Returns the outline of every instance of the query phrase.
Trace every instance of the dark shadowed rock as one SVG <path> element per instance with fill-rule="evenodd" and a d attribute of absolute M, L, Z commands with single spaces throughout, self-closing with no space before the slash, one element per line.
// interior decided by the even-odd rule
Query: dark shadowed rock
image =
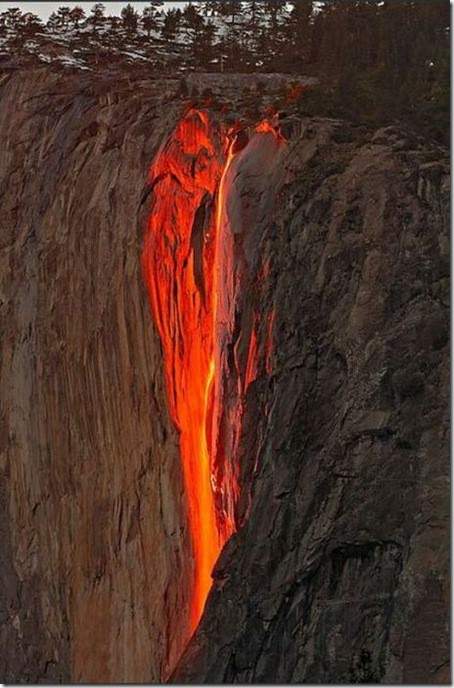
<path fill-rule="evenodd" d="M 249 492 L 248 515 L 241 529 L 226 546 L 215 571 L 215 580 L 202 621 L 174 676 L 175 681 L 213 683 L 447 682 L 449 678 L 448 608 L 449 604 L 449 461 L 448 457 L 449 407 L 448 341 L 449 187 L 447 164 L 440 152 L 389 129 L 359 137 L 346 123 L 323 120 L 301 122 L 302 135 L 290 139 L 286 156 L 275 163 L 287 173 L 267 191 L 279 200 L 254 231 L 262 239 L 257 251 L 272 264 L 267 296 L 261 308 L 275 311 L 273 375 L 259 377 L 248 392 L 240 452 L 245 490 Z"/>

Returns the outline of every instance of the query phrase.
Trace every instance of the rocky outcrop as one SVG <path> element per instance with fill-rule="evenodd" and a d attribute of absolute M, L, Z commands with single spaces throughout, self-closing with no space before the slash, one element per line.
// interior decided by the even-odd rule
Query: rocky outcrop
<path fill-rule="evenodd" d="M 448 291 L 449 250 L 447 154 L 394 128 L 374 132 L 332 120 L 305 119 L 289 115 L 281 123 L 286 148 L 271 157 L 252 147 L 239 153 L 226 207 L 246 266 L 247 289 L 234 292 L 239 316 L 228 334 L 234 380 L 240 369 L 249 382 L 242 389 L 241 431 L 236 446 L 241 491 L 236 516 L 238 531 L 225 546 L 214 572 L 214 584 L 199 628 L 186 650 L 172 678 L 192 682 L 440 682 L 448 679 Z M 43 68 L 26 75 L 11 71 L 0 84 L 1 306 L 2 342 L 0 410 L 1 450 L 0 524 L 4 554 L 0 562 L 0 673 L 3 681 L 149 682 L 167 678 L 183 650 L 192 562 L 177 433 L 170 418 L 163 376 L 162 349 L 150 313 L 140 262 L 144 227 L 154 199 L 146 178 L 151 162 L 182 114 L 182 104 L 163 97 L 158 82 L 62 75 Z M 248 368 L 252 329 L 256 363 Z"/>

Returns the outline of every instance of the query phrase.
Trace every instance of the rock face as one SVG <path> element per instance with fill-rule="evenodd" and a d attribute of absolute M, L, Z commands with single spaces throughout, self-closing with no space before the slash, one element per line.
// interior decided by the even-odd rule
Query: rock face
<path fill-rule="evenodd" d="M 227 542 L 214 570 L 214 583 L 202 620 L 171 678 L 191 682 L 448 682 L 449 525 L 448 400 L 449 189 L 446 153 L 393 128 L 374 132 L 335 121 L 286 117 L 281 126 L 287 142 L 269 156 L 274 134 L 264 134 L 239 151 L 226 200 L 226 224 L 235 234 L 235 261 L 245 263 L 235 290 L 235 327 L 224 330 L 230 356 L 223 362 L 241 384 L 241 432 L 234 442 L 241 491 L 236 508 L 237 533 Z M 0 409 L 1 447 L 0 676 L 8 682 L 150 682 L 168 678 L 184 647 L 193 563 L 177 434 L 167 409 L 161 344 L 152 321 L 140 263 L 144 227 L 154 199 L 146 180 L 150 163 L 182 115 L 182 104 L 171 100 L 163 105 L 158 83 L 96 80 L 94 76 L 62 76 L 41 68 L 27 75 L 11 73 L 0 85 L 1 305 L 2 343 Z"/>
<path fill-rule="evenodd" d="M 168 416 L 162 376 L 161 346 L 153 328 L 140 262 L 145 205 L 141 205 L 150 161 L 176 119 L 175 109 L 168 105 L 164 116 L 151 85 L 124 82 L 98 83 L 81 75 L 63 78 L 45 69 L 11 76 L 0 87 L 1 262 L 1 316 L 2 336 L 1 383 L 2 558 L 0 565 L 0 673 L 3 681 L 148 682 L 164 678 L 180 654 L 184 628 L 179 625 L 188 603 L 185 579 L 190 554 L 176 433 Z"/>
<path fill-rule="evenodd" d="M 390 128 L 372 134 L 339 122 L 310 120 L 289 127 L 288 152 L 264 168 L 273 181 L 264 194 L 257 185 L 257 170 L 247 165 L 238 168 L 230 208 L 244 206 L 240 190 L 247 189 L 246 199 L 264 210 L 255 214 L 256 253 L 271 263 L 266 296 L 255 302 L 256 310 L 275 313 L 272 375 L 260 374 L 248 389 L 239 455 L 243 492 L 242 527 L 226 546 L 214 572 L 215 580 L 201 624 L 175 674 L 175 681 L 220 683 L 439 682 L 448 680 L 449 521 L 448 446 L 448 178 L 442 154 Z M 266 318 L 261 317 L 259 331 L 262 351 L 267 334 Z"/>

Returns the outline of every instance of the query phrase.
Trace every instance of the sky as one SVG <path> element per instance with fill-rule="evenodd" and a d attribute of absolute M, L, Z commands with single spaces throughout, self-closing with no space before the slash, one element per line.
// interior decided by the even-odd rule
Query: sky
<path fill-rule="evenodd" d="M 47 20 L 51 13 L 61 6 L 69 6 L 67 7 L 81 6 L 86 12 L 90 11 L 91 7 L 95 4 L 95 0 L 88 2 L 76 2 L 71 0 L 67 1 L 63 0 L 59 2 L 50 1 L 40 2 L 29 1 L 23 2 L 16 2 L 13 0 L 9 2 L 0 1 L 0 12 L 4 12 L 10 7 L 16 7 L 20 8 L 22 12 L 31 12 L 37 15 L 43 20 Z M 106 14 L 119 15 L 122 8 L 129 2 L 106 1 L 102 3 L 106 6 Z M 187 5 L 187 0 L 165 2 L 168 7 L 175 7 Z M 147 4 L 146 0 L 141 1 L 132 1 L 128 4 L 131 4 L 140 11 Z"/>

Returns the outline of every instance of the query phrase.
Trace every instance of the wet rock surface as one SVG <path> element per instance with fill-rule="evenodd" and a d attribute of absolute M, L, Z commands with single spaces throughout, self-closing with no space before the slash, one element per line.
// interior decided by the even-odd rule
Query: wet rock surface
<path fill-rule="evenodd" d="M 244 323 L 249 327 L 255 313 L 259 364 L 245 395 L 238 458 L 242 490 L 237 515 L 239 530 L 226 545 L 214 571 L 214 584 L 200 625 L 171 679 L 189 682 L 448 682 L 449 504 L 448 428 L 449 188 L 446 152 L 395 128 L 372 131 L 333 120 L 289 117 L 282 123 L 287 149 L 270 163 L 266 190 L 254 178 L 254 164 L 240 169 L 233 189 L 248 188 L 256 231 L 247 235 L 250 297 Z M 11 73 L 0 85 L 1 319 L 3 349 L 1 366 L 0 615 L 0 676 L 7 682 L 148 682 L 168 678 L 185 642 L 179 621 L 188 607 L 189 542 L 177 436 L 169 418 L 163 380 L 161 348 L 151 318 L 140 267 L 143 228 L 153 195 L 146 182 L 149 164 L 181 115 L 182 102 L 162 103 L 156 82 L 120 80 L 107 83 L 90 76 L 65 76 L 39 68 L 28 75 Z M 244 217 L 244 201 L 232 205 Z"/>

